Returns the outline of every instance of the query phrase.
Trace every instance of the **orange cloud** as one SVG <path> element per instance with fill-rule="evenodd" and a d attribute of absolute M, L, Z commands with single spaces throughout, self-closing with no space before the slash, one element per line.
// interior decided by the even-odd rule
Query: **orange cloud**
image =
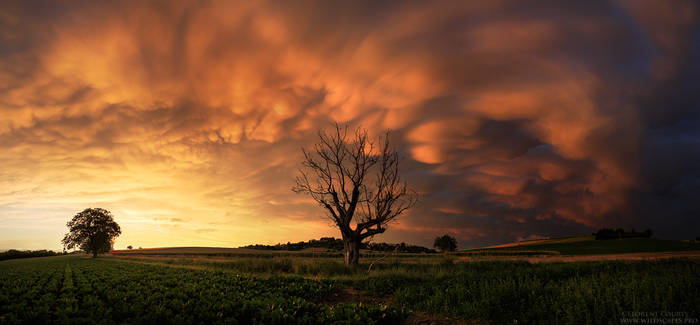
<path fill-rule="evenodd" d="M 569 234 L 616 222 L 635 223 L 629 206 L 636 190 L 653 182 L 643 175 L 650 116 L 655 116 L 639 104 L 662 83 L 679 77 L 690 54 L 689 39 L 697 19 L 697 6 L 691 2 L 657 3 L 621 2 L 617 5 L 561 4 L 548 7 L 514 2 L 454 3 L 436 6 L 425 3 L 376 3 L 172 2 L 150 1 L 124 4 L 92 3 L 1 4 L 0 14 L 0 237 L 9 238 L 1 246 L 45 247 L 54 241 L 36 241 L 29 229 L 43 222 L 42 235 L 59 241 L 68 217 L 89 205 L 112 209 L 125 230 L 116 246 L 241 245 L 256 242 L 294 241 L 335 234 L 315 205 L 289 191 L 300 157 L 299 147 L 313 143 L 316 131 L 336 121 L 367 127 L 373 136 L 392 128 L 392 141 L 405 155 L 405 176 L 425 198 L 386 239 L 427 243 L 441 231 L 477 238 L 472 245 L 539 234 Z M 672 122 L 691 113 L 682 110 L 668 115 Z"/>

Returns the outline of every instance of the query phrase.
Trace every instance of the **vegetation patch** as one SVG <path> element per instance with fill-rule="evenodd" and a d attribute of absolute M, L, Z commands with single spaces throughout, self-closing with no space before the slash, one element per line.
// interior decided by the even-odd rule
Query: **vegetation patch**
<path fill-rule="evenodd" d="M 444 261 L 433 259 L 391 259 L 374 264 L 370 272 L 368 261 L 355 267 L 346 267 L 340 258 L 253 258 L 215 262 L 197 259 L 170 259 L 159 265 L 143 264 L 152 261 L 135 258 L 92 259 L 84 257 L 68 256 L 54 258 L 13 260 L 0 263 L 0 324 L 40 323 L 214 323 L 310 324 L 315 323 L 380 324 L 384 323 L 435 324 L 509 323 L 538 324 L 620 323 L 625 313 L 654 310 L 684 312 L 695 320 L 700 298 L 695 294 L 700 291 L 700 261 L 696 259 L 671 259 L 651 261 L 611 261 L 532 264 L 524 261 L 488 261 L 462 262 L 445 255 Z"/>
<path fill-rule="evenodd" d="M 339 283 L 328 280 L 311 280 L 298 277 L 272 277 L 265 279 L 252 278 L 219 271 L 181 269 L 122 262 L 114 260 L 68 257 L 60 259 L 31 260 L 0 264 L 0 321 L 4 324 L 37 324 L 48 323 L 71 324 L 89 324 L 97 322 L 139 324 L 251 324 L 310 324 L 339 322 L 353 324 L 393 324 L 403 321 L 407 314 L 403 310 L 382 304 L 367 305 L 350 302 L 331 305 L 316 302 L 340 290 Z"/>
<path fill-rule="evenodd" d="M 695 241 L 683 241 L 665 240 L 650 238 L 628 238 L 609 240 L 595 240 L 592 235 L 584 240 L 573 240 L 561 242 L 553 242 L 545 241 L 535 244 L 471 251 L 469 252 L 481 252 L 485 254 L 495 254 L 499 252 L 538 251 L 552 251 L 564 255 L 586 255 L 609 254 L 623 254 L 627 253 L 656 252 L 698 251 L 700 251 L 700 243 Z"/>

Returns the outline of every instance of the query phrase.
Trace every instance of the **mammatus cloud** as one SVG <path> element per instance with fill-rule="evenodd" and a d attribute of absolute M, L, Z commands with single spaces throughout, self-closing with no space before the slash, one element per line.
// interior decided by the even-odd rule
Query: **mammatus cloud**
<path fill-rule="evenodd" d="M 70 216 L 88 206 L 100 206 L 113 211 L 124 231 L 116 246 L 212 245 L 235 246 L 255 242 L 291 241 L 336 234 L 311 201 L 289 191 L 300 160 L 300 147 L 314 142 L 316 131 L 336 121 L 366 127 L 375 135 L 392 128 L 393 142 L 405 153 L 404 175 L 423 196 L 420 204 L 378 240 L 429 243 L 444 232 L 457 236 L 462 248 L 524 238 L 582 234 L 603 226 L 651 228 L 662 237 L 694 237 L 700 228 L 692 198 L 697 197 L 700 171 L 694 162 L 700 159 L 698 97 L 694 92 L 700 75 L 700 31 L 697 5 L 690 1 L 628 1 L 582 4 L 505 1 L 430 4 L 419 2 L 364 3 L 298 2 L 148 2 L 130 3 L 2 3 L 0 13 L 0 247 L 56 247 Z"/>

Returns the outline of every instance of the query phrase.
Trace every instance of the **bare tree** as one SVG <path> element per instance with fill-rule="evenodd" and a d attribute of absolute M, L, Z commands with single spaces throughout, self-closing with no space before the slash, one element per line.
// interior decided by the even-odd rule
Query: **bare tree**
<path fill-rule="evenodd" d="M 319 131 L 319 142 L 309 149 L 303 148 L 304 162 L 292 191 L 308 194 L 326 210 L 328 216 L 340 230 L 344 244 L 346 265 L 358 265 L 361 241 L 386 231 L 388 224 L 405 211 L 415 205 L 418 197 L 399 176 L 399 153 L 390 147 L 388 131 L 375 142 L 370 139 L 366 130 L 359 128 L 349 131 L 348 127 L 336 124 L 334 132 Z"/>

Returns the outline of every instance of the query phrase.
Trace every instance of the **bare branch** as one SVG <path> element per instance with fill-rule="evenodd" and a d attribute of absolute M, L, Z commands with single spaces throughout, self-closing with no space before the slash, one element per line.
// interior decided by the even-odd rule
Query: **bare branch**
<path fill-rule="evenodd" d="M 324 131 L 318 131 L 319 141 L 309 150 L 302 148 L 304 159 L 293 190 L 298 193 L 306 193 L 328 211 L 329 217 L 340 229 L 346 244 L 346 264 L 349 250 L 356 249 L 362 240 L 385 231 L 389 223 L 416 204 L 417 196 L 399 176 L 399 154 L 390 147 L 388 130 L 376 144 L 371 140 L 366 130 L 358 128 L 349 134 L 347 126 L 336 124 L 334 132 L 329 134 Z M 351 229 L 354 218 L 356 227 Z"/>

